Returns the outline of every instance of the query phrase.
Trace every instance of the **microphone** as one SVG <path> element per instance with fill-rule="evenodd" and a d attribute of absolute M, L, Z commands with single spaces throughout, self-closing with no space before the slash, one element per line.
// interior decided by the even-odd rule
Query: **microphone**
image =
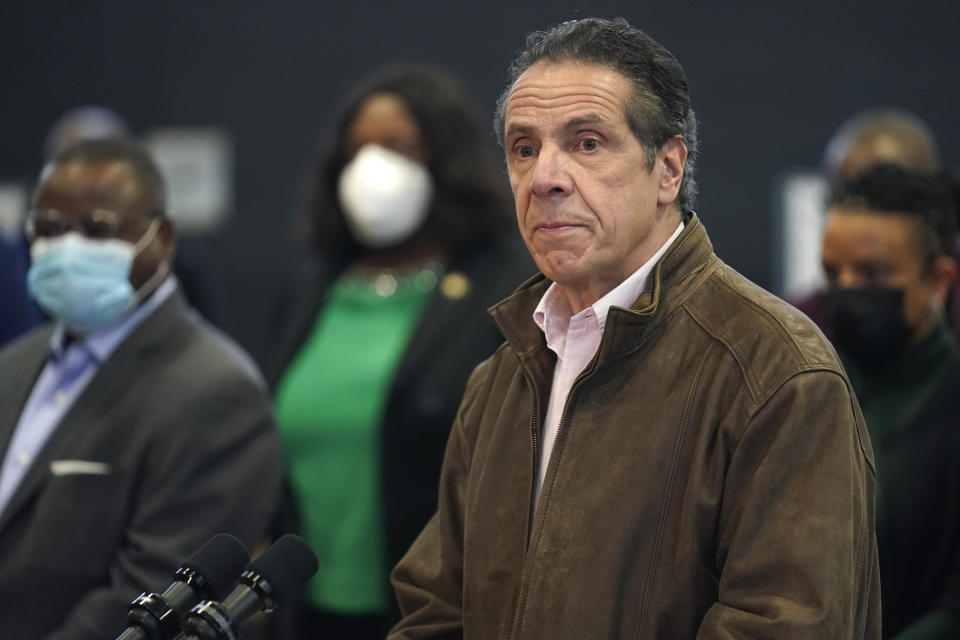
<path fill-rule="evenodd" d="M 234 583 L 235 577 L 249 560 L 249 554 L 243 543 L 231 535 L 219 532 L 184 561 L 175 573 L 175 580 L 162 594 L 152 593 L 143 593 L 131 603 L 127 617 L 127 628 L 116 640 L 170 640 L 180 633 L 182 621 L 192 606 L 202 599 L 220 597 Z"/>
<path fill-rule="evenodd" d="M 318 569 L 318 560 L 312 548 L 300 537 L 286 533 L 249 565 L 239 578 L 238 585 L 220 602 L 206 600 L 194 607 L 184 623 L 183 640 L 237 640 L 240 626 L 259 611 L 272 612 L 291 596 L 295 596 L 299 590 Z"/>

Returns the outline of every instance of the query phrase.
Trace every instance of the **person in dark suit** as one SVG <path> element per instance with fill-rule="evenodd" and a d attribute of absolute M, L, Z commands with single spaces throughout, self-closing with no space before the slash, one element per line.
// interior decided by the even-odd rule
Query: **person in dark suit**
<path fill-rule="evenodd" d="M 127 137 L 83 140 L 59 152 L 42 171 L 29 219 L 32 265 L 28 274 L 29 292 L 55 320 L 8 345 L 0 355 L 0 634 L 10 639 L 91 640 L 115 637 L 123 630 L 128 603 L 142 591 L 163 591 L 180 562 L 217 532 L 232 533 L 250 547 L 263 539 L 279 498 L 282 474 L 278 438 L 264 384 L 246 354 L 206 323 L 185 303 L 170 269 L 177 238 L 165 213 L 163 180 L 143 145 Z"/>

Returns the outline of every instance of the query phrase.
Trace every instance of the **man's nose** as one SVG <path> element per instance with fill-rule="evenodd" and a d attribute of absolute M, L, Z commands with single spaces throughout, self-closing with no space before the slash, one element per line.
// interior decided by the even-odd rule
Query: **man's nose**
<path fill-rule="evenodd" d="M 545 146 L 540 149 L 531 176 L 531 190 L 537 197 L 546 198 L 565 197 L 572 192 L 573 185 L 571 177 L 567 169 L 569 160 L 561 150 L 551 146 Z"/>
<path fill-rule="evenodd" d="M 864 286 L 863 279 L 859 277 L 852 269 L 843 269 L 838 271 L 835 277 L 834 286 L 839 289 L 858 288 Z"/>
<path fill-rule="evenodd" d="M 856 269 L 841 269 L 833 276 L 833 288 L 838 289 L 859 289 L 867 286 L 867 282 L 862 274 L 857 273 Z"/>

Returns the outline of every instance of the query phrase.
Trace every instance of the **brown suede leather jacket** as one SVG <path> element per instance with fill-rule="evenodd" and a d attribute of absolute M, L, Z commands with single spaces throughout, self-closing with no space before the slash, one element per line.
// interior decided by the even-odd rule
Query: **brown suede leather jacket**
<path fill-rule="evenodd" d="M 685 229 L 656 267 L 645 292 L 631 309 L 611 308 L 598 352 L 571 389 L 535 513 L 532 507 L 541 426 L 556 360 L 530 316 L 548 284 L 541 276 L 490 310 L 508 341 L 472 374 L 446 450 L 437 512 L 392 575 L 404 617 L 389 639 L 466 638 L 471 640 L 718 639 L 880 639 L 879 581 L 874 530 L 874 462 L 863 419 L 835 353 L 805 317 L 724 265 L 713 253 L 708 236 L 696 217 L 687 217 Z"/>

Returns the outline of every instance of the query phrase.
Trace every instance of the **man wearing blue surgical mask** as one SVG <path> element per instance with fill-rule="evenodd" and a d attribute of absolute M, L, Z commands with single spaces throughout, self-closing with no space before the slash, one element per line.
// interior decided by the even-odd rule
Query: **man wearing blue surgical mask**
<path fill-rule="evenodd" d="M 32 263 L 28 276 L 29 292 L 54 320 L 0 350 L 0 564 L 0 626 L 5 637 L 74 640 L 115 637 L 124 629 L 127 604 L 141 592 L 161 592 L 171 581 L 176 565 L 216 532 L 230 532 L 251 546 L 262 540 L 280 493 L 279 444 L 264 386 L 246 354 L 200 319 L 185 302 L 169 269 L 175 250 L 175 230 L 166 215 L 163 179 L 144 146 L 126 137 L 82 141 L 62 151 L 43 169 L 27 224 Z"/>
<path fill-rule="evenodd" d="M 52 316 L 60 320 L 69 332 L 78 333 L 103 328 L 116 322 L 156 290 L 168 274 L 174 246 L 172 224 L 155 206 L 158 193 L 136 187 L 136 168 L 131 164 L 104 162 L 76 163 L 67 162 L 48 166 L 36 195 L 35 207 L 28 216 L 27 231 L 31 244 L 32 265 L 28 274 L 28 285 L 31 295 Z"/>
<path fill-rule="evenodd" d="M 960 637 L 960 434 L 960 364 L 944 308 L 958 270 L 953 251 L 956 234 L 957 186 L 954 178 L 904 169 L 888 163 L 871 167 L 835 188 L 822 247 L 822 260 L 828 285 L 823 301 L 823 321 L 850 376 L 869 431 L 877 467 L 877 531 L 882 587 L 884 637 L 900 640 L 934 640 Z"/>

